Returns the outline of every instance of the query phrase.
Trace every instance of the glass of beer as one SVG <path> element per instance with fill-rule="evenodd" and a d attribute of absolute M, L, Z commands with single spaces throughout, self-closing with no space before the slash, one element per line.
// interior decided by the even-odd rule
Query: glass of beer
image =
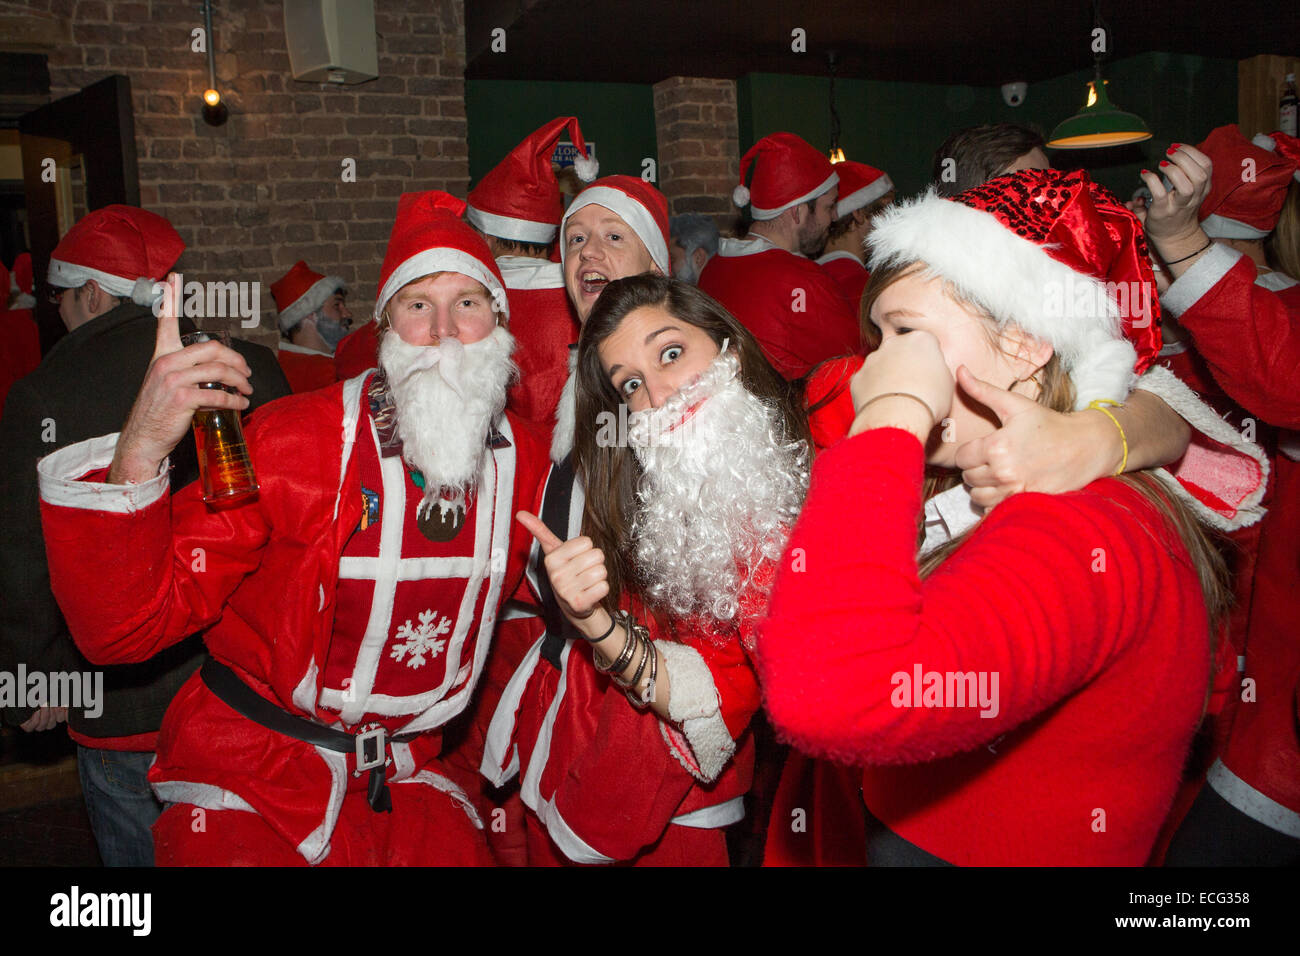
<path fill-rule="evenodd" d="M 194 414 L 193 425 L 204 502 L 218 508 L 240 503 L 258 494 L 258 487 L 242 430 L 240 411 L 231 409 L 199 407 Z M 230 334 L 224 331 L 201 331 L 182 335 L 182 346 L 211 341 L 217 341 L 230 348 Z M 199 384 L 200 388 L 219 389 L 236 394 L 236 389 L 216 382 Z"/>

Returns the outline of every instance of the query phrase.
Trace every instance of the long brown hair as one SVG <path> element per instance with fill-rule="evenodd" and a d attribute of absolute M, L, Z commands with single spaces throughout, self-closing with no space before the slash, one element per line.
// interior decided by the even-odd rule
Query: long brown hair
<path fill-rule="evenodd" d="M 1267 260 L 1271 268 L 1282 272 L 1295 279 L 1300 280 L 1300 183 L 1293 179 L 1288 188 L 1287 194 L 1276 227 L 1264 243 Z"/>
<path fill-rule="evenodd" d="M 721 350 L 724 340 L 740 361 L 740 381 L 747 390 L 778 412 L 786 440 L 801 440 L 811 449 L 811 440 L 800 388 L 786 381 L 767 360 L 753 335 L 716 301 L 688 283 L 651 273 L 612 281 L 602 292 L 580 334 L 576 373 L 575 471 L 586 493 L 582 530 L 604 554 L 610 589 L 605 605 L 615 608 L 624 589 L 640 592 L 628 559 L 632 551 L 630 528 L 641 467 L 632 449 L 623 442 L 598 441 L 601 422 L 620 421 L 619 409 L 624 403 L 601 364 L 598 348 L 632 311 L 644 307 L 661 307 L 677 319 L 705 331 Z"/>
<path fill-rule="evenodd" d="M 1210 658 L 1212 667 L 1219 630 L 1232 602 L 1225 562 L 1211 533 L 1152 470 L 1120 475 L 1118 479 L 1139 492 L 1183 541 L 1199 580 L 1209 619 Z M 862 297 L 860 321 L 864 340 L 876 346 L 881 335 L 869 318 L 872 306 L 887 287 L 924 266 L 914 262 L 885 266 L 873 272 Z M 1054 353 L 1038 374 L 1041 384 L 1038 402 L 1055 411 L 1065 413 L 1074 410 L 1076 395 L 1073 383 L 1058 356 Z M 959 472 L 927 465 L 922 493 L 926 499 L 961 484 Z M 965 541 L 967 532 L 929 553 L 920 561 L 921 577 L 928 576 Z M 976 306 L 958 296 L 953 288 L 945 283 L 945 294 L 984 319 L 986 327 L 996 341 L 995 320 Z"/>

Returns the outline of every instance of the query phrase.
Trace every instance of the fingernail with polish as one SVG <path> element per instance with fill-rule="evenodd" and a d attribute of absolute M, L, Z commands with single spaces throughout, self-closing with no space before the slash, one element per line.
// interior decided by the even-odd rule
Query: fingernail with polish
<path fill-rule="evenodd" d="M 1162 160 L 1159 165 L 1162 167 L 1172 165 L 1167 161 Z"/>

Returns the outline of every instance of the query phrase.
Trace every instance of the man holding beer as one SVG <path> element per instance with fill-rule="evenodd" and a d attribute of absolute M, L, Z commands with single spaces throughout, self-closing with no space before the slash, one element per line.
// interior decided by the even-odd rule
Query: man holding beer
<path fill-rule="evenodd" d="M 541 442 L 504 408 L 513 342 L 504 325 L 509 310 L 499 271 L 483 240 L 459 219 L 464 203 L 443 192 L 403 195 L 380 277 L 376 313 L 382 333 L 379 371 L 277 402 L 247 421 L 247 444 L 259 491 L 253 500 L 214 510 L 196 485 L 168 498 L 165 459 L 200 407 L 243 408 L 250 390 L 244 361 L 217 341 L 180 348 L 173 310 L 163 309 L 153 363 L 122 434 L 81 443 L 42 460 L 40 474 L 52 583 L 76 640 L 90 659 L 103 662 L 145 660 L 184 635 L 204 627 L 212 660 L 182 688 L 165 719 L 150 782 L 168 807 L 154 829 L 159 864 L 466 864 L 491 862 L 477 812 L 440 754 L 442 726 L 466 708 L 481 675 L 498 606 L 518 583 L 529 540 L 511 516 L 540 483 L 546 455 Z"/>

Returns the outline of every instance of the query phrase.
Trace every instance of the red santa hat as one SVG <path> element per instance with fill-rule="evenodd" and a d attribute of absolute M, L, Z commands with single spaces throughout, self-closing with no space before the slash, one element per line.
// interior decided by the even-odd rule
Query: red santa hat
<path fill-rule="evenodd" d="M 1054 347 L 1075 385 L 1077 409 L 1096 399 L 1124 400 L 1140 373 L 1153 363 L 1160 349 L 1159 305 L 1142 226 L 1120 200 L 1081 171 L 1027 170 L 994 179 L 948 200 L 931 192 L 880 212 L 867 241 L 872 272 L 883 266 L 921 262 L 949 283 L 956 295 L 991 314 L 1000 326 L 1011 323 Z"/>
<path fill-rule="evenodd" d="M 508 319 L 508 301 L 500 271 L 483 238 L 461 219 L 466 207 L 465 202 L 443 191 L 433 190 L 416 193 L 405 193 L 400 197 L 395 221 L 382 267 L 374 316 L 378 321 L 390 299 L 406 285 L 425 276 L 441 272 L 459 273 L 480 281 L 491 295 L 495 309 Z"/>
<path fill-rule="evenodd" d="M 667 199 L 660 191 L 639 178 L 625 175 L 615 175 L 596 180 L 573 199 L 561 222 L 561 227 L 578 210 L 590 205 L 599 205 L 615 213 L 630 227 L 646 247 L 652 259 L 664 275 L 671 275 L 668 247 L 670 231 Z M 567 244 L 561 241 L 560 246 L 562 264 L 567 251 Z"/>
<path fill-rule="evenodd" d="M 35 301 L 33 294 L 33 273 L 32 258 L 30 252 L 23 252 L 15 260 L 11 271 L 9 290 L 17 296 L 13 303 L 15 309 L 30 309 L 35 307 Z"/>
<path fill-rule="evenodd" d="M 561 134 L 566 130 L 578 153 L 574 163 L 575 171 L 584 183 L 595 179 L 598 169 L 597 160 L 587 157 L 587 149 L 576 117 L 557 117 L 532 134 L 512 150 L 503 161 L 493 168 L 469 194 L 465 219 L 486 234 L 505 239 L 533 243 L 550 243 L 554 238 L 564 210 L 561 192 L 552 167 L 552 157 Z"/>
<path fill-rule="evenodd" d="M 1246 139 L 1234 124 L 1214 129 L 1198 147 L 1213 163 L 1210 189 L 1198 211 L 1202 228 L 1209 237 L 1228 239 L 1263 239 L 1275 228 L 1291 180 L 1296 171 L 1296 161 Z"/>
<path fill-rule="evenodd" d="M 344 279 L 337 276 L 325 276 L 310 269 L 304 261 L 299 260 L 286 274 L 269 287 L 278 311 L 278 321 L 281 331 L 288 333 L 310 314 L 320 309 L 335 292 L 345 287 Z"/>
<path fill-rule="evenodd" d="M 896 188 L 887 173 L 866 164 L 847 160 L 834 165 L 834 169 L 839 178 L 839 197 L 836 205 L 835 219 L 842 218 L 859 209 L 864 208 Z"/>
<path fill-rule="evenodd" d="M 1252 140 L 1253 144 L 1265 150 L 1276 153 L 1296 164 L 1297 170 L 1292 177 L 1300 183 L 1300 139 L 1278 131 L 1268 134 L 1257 134 Z"/>
<path fill-rule="evenodd" d="M 740 165 L 741 184 L 733 190 L 733 200 L 738 207 L 750 206 L 754 220 L 774 219 L 787 209 L 814 199 L 828 191 L 839 182 L 839 178 L 828 158 L 801 138 L 791 133 L 779 132 L 762 138 L 742 157 Z"/>
<path fill-rule="evenodd" d="M 109 295 L 129 297 L 139 305 L 151 305 L 162 295 L 153 291 L 154 285 L 166 275 L 184 250 L 185 244 L 168 220 L 154 213 L 132 206 L 114 204 L 93 211 L 73 225 L 51 254 L 46 280 L 55 287 L 78 288 L 93 279 Z"/>

